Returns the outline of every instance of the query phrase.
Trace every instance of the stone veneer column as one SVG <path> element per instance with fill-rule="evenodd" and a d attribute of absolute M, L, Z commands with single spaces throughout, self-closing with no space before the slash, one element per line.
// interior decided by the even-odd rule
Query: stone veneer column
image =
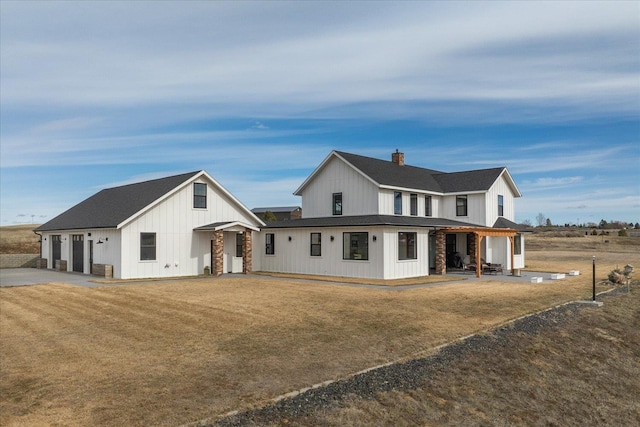
<path fill-rule="evenodd" d="M 445 233 L 439 229 L 436 233 L 436 260 L 435 273 L 441 275 L 446 274 L 446 244 Z"/>
<path fill-rule="evenodd" d="M 246 274 L 252 272 L 252 231 L 249 229 L 245 229 L 243 240 L 243 273 Z"/>
<path fill-rule="evenodd" d="M 476 254 L 477 240 L 477 234 L 475 233 L 470 233 L 469 240 L 468 238 L 469 244 L 469 252 L 470 262 L 475 264 L 477 258 Z"/>
<path fill-rule="evenodd" d="M 213 275 L 219 276 L 223 274 L 223 262 L 224 240 L 224 234 L 223 230 L 214 231 L 214 249 L 213 260 L 214 264 L 213 269 Z"/>

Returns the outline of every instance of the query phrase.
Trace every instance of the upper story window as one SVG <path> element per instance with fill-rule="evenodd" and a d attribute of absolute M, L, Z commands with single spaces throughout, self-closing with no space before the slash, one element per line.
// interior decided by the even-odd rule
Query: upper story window
<path fill-rule="evenodd" d="M 207 185 L 204 183 L 194 183 L 194 193 L 193 208 L 207 208 Z"/>
<path fill-rule="evenodd" d="M 313 256 L 321 256 L 321 233 L 311 233 L 310 236 L 311 240 L 310 251 L 310 255 Z"/>
<path fill-rule="evenodd" d="M 432 216 L 432 196 L 428 195 L 426 196 L 425 197 L 425 216 L 429 217 Z"/>
<path fill-rule="evenodd" d="M 498 195 L 498 216 L 504 216 L 504 202 L 503 195 Z"/>
<path fill-rule="evenodd" d="M 275 234 L 273 233 L 266 233 L 265 236 L 265 254 L 270 255 L 274 255 L 275 253 Z"/>
<path fill-rule="evenodd" d="M 456 199 L 456 216 L 466 216 L 468 215 L 467 204 L 467 197 L 468 196 L 465 195 L 461 196 L 457 196 Z"/>
<path fill-rule="evenodd" d="M 342 215 L 342 193 L 333 193 L 333 198 L 332 196 L 333 201 L 332 206 L 332 211 L 333 215 Z"/>
<path fill-rule="evenodd" d="M 144 233 L 140 233 L 140 260 L 147 261 L 156 260 L 156 233 L 146 233 L 142 232 Z"/>
<path fill-rule="evenodd" d="M 418 215 L 418 195 L 416 194 L 411 194 L 410 197 L 410 213 L 413 217 Z"/>
<path fill-rule="evenodd" d="M 402 193 L 400 192 L 394 192 L 394 214 L 397 215 L 402 215 Z"/>

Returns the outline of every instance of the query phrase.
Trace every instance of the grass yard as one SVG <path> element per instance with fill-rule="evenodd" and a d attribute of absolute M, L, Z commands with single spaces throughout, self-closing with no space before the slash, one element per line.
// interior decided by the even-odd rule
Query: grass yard
<path fill-rule="evenodd" d="M 399 292 L 335 286 L 325 283 L 297 282 L 293 279 L 260 277 L 176 281 L 89 289 L 60 284 L 0 289 L 0 425 L 176 425 L 223 414 L 227 411 L 260 405 L 281 394 L 387 362 L 426 354 L 435 346 L 526 314 L 573 299 L 590 298 L 591 278 L 583 272 L 582 276 L 537 285 L 474 281 Z M 584 269 L 580 256 L 561 259 L 548 252 L 528 249 L 527 264 L 546 263 L 555 270 Z M 598 279 L 602 279 L 618 263 L 640 265 L 640 251 L 599 253 Z M 585 265 L 590 268 L 590 252 Z"/>

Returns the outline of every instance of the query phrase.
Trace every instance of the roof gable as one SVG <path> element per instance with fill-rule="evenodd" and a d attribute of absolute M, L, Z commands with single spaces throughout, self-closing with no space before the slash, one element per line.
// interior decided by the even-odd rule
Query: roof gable
<path fill-rule="evenodd" d="M 120 224 L 177 187 L 194 177 L 201 172 L 192 172 L 184 174 L 116 187 L 102 190 L 37 228 L 36 231 L 100 228 L 115 228 Z"/>
<path fill-rule="evenodd" d="M 330 155 L 325 159 L 293 194 L 301 195 L 302 190 L 311 182 L 332 158 L 338 158 L 371 181 L 379 187 L 389 187 L 403 189 L 411 189 L 442 194 L 451 193 L 488 191 L 502 174 L 506 174 L 508 183 L 512 188 L 516 197 L 521 195 L 509 173 L 505 167 L 455 172 L 450 173 L 407 165 L 401 166 L 392 162 L 339 151 L 332 151 Z"/>

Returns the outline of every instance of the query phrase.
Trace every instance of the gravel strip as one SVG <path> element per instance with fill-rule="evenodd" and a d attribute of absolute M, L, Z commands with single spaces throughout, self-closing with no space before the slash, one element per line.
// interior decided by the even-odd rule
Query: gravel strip
<path fill-rule="evenodd" d="M 348 396 L 356 396 L 363 399 L 374 398 L 378 392 L 384 392 L 393 390 L 404 391 L 421 387 L 433 373 L 446 366 L 461 360 L 467 355 L 474 353 L 492 352 L 508 344 L 510 336 L 515 333 L 538 334 L 543 328 L 559 326 L 590 304 L 569 303 L 519 319 L 481 334 L 473 335 L 455 343 L 441 347 L 435 354 L 402 362 L 390 364 L 315 388 L 310 389 L 294 396 L 281 399 L 264 407 L 228 415 L 216 420 L 205 420 L 189 425 L 195 427 L 259 426 L 269 424 L 277 424 L 279 420 L 297 418 L 311 413 L 318 409 L 335 407 Z M 626 292 L 626 288 L 622 287 L 598 296 L 599 300 L 611 295 Z"/>

